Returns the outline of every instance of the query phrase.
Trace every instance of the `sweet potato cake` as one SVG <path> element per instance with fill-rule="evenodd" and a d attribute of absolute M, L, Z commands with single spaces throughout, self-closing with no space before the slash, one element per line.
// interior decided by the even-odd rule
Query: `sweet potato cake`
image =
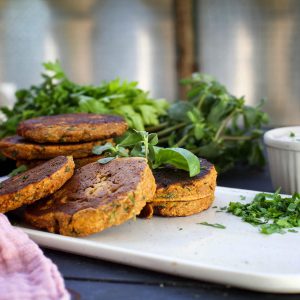
<path fill-rule="evenodd" d="M 81 168 L 76 170 L 74 175 L 62 188 L 52 195 L 27 208 L 25 212 L 25 220 L 29 223 L 39 228 L 47 229 L 48 231 L 70 236 L 85 236 L 99 232 L 109 227 L 120 224 L 140 213 L 145 204 L 153 198 L 156 189 L 155 180 L 145 158 L 129 157 L 131 158 L 118 158 L 104 165 L 97 162 L 89 164 Z"/>
<path fill-rule="evenodd" d="M 39 143 L 67 143 L 88 142 L 97 140 L 101 140 L 121 135 L 126 131 L 128 127 L 127 124 L 123 118 L 119 116 L 94 114 L 82 113 L 75 114 L 66 114 L 51 116 L 44 116 L 23 121 L 19 125 L 17 129 L 17 134 L 29 140 Z"/>
<path fill-rule="evenodd" d="M 25 204 L 30 204 L 53 193 L 61 187 L 74 173 L 74 163 L 72 157 L 59 156 L 37 167 L 3 181 L 0 185 L 0 213 L 4 213 L 11 210 L 18 208 Z"/>
<path fill-rule="evenodd" d="M 62 155 L 66 156 L 71 155 L 75 158 L 80 158 L 90 156 L 92 153 L 92 148 L 96 145 L 101 145 L 107 142 L 112 142 L 112 139 L 107 140 L 88 142 L 83 143 L 63 144 L 44 144 L 44 145 L 27 141 L 21 137 L 17 135 L 0 139 L 0 152 L 5 156 L 12 159 L 17 160 L 23 160 L 50 159 Z"/>
<path fill-rule="evenodd" d="M 216 185 L 216 181 L 217 173 L 213 165 L 205 159 L 201 159 L 201 172 L 197 175 L 193 177 L 189 177 L 188 172 L 170 167 L 159 169 L 153 171 L 157 186 L 156 194 L 151 202 L 147 203 L 147 205 L 142 211 L 141 216 L 149 218 L 154 214 L 164 216 L 185 216 L 197 213 L 208 208 L 212 203 L 214 199 L 214 193 Z"/>
<path fill-rule="evenodd" d="M 154 201 L 164 201 L 168 200 L 173 201 L 184 201 L 195 200 L 210 195 L 216 184 L 216 180 L 217 174 L 213 164 L 204 159 L 200 159 L 201 168 L 201 172 L 197 175 L 193 177 L 189 177 L 188 172 L 170 167 L 165 168 L 157 169 L 153 171 L 157 186 L 156 195 L 155 193 Z"/>

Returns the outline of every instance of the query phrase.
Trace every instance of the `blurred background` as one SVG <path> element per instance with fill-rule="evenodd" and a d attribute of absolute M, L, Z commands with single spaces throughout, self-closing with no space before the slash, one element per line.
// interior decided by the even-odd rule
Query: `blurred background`
<path fill-rule="evenodd" d="M 270 114 L 272 125 L 299 125 L 300 107 L 300 0 L 97 0 L 0 0 L 0 105 L 13 105 L 15 90 L 41 82 L 42 61 L 59 59 L 69 77 L 79 83 L 96 83 L 116 78 L 138 81 L 141 88 L 149 90 L 152 96 L 158 98 L 165 98 L 172 101 L 185 95 L 178 83 L 179 79 L 188 76 L 195 70 L 211 74 L 228 87 L 229 91 L 238 96 L 244 95 L 250 105 L 257 105 L 262 97 L 267 99 L 265 110 Z"/>

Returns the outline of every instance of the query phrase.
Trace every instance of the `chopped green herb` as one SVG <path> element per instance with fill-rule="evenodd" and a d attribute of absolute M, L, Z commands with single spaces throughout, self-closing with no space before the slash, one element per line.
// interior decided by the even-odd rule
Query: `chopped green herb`
<path fill-rule="evenodd" d="M 183 228 L 179 228 L 179 231 L 183 230 Z"/>
<path fill-rule="evenodd" d="M 218 208 L 218 206 L 214 206 L 211 208 Z"/>
<path fill-rule="evenodd" d="M 294 132 L 290 132 L 289 137 L 295 137 L 295 133 Z"/>
<path fill-rule="evenodd" d="M 288 229 L 288 232 L 297 233 L 298 233 L 298 231 L 293 229 Z"/>
<path fill-rule="evenodd" d="M 227 209 L 227 206 L 223 206 L 225 207 L 221 207 L 220 210 L 223 211 Z"/>
<path fill-rule="evenodd" d="M 240 200 L 246 200 L 246 196 L 242 195 L 240 195 Z"/>
<path fill-rule="evenodd" d="M 20 166 L 12 171 L 12 172 L 7 175 L 10 177 L 12 177 L 24 172 L 28 169 L 27 168 L 25 165 L 22 165 Z"/>
<path fill-rule="evenodd" d="M 208 226 L 220 229 L 224 229 L 227 228 L 223 225 L 218 223 L 213 224 L 206 222 L 202 222 L 200 223 L 196 223 L 196 224 Z"/>
<path fill-rule="evenodd" d="M 24 175 L 22 178 L 22 180 L 24 180 L 28 179 L 29 175 Z"/>
<path fill-rule="evenodd" d="M 69 166 L 66 166 L 65 169 L 65 173 L 70 172 L 71 171 Z"/>
<path fill-rule="evenodd" d="M 227 212 L 229 212 L 236 216 L 241 217 L 242 220 L 255 226 L 259 226 L 261 233 L 266 234 L 281 233 L 281 234 L 285 233 L 288 228 L 300 227 L 300 193 L 295 193 L 292 197 L 286 196 L 281 196 L 278 189 L 274 194 L 264 193 L 260 193 L 256 195 L 251 203 L 243 204 L 239 202 L 230 202 Z"/>

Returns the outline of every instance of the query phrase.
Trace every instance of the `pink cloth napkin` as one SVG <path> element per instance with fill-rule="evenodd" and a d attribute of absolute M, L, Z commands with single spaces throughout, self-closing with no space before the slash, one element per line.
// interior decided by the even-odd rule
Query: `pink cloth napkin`
<path fill-rule="evenodd" d="M 0 300 L 60 300 L 71 299 L 65 287 L 63 279 L 60 274 L 56 266 L 49 259 L 45 257 L 37 245 L 22 231 L 11 226 L 6 216 L 0 213 Z"/>

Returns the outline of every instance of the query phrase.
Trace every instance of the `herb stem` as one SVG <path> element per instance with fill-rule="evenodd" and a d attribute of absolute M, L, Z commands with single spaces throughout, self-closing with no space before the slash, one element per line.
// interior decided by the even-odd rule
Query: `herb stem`
<path fill-rule="evenodd" d="M 250 136 L 221 136 L 220 138 L 223 140 L 228 140 L 237 141 L 242 140 L 240 141 L 244 140 L 242 141 L 246 140 L 250 140 L 253 138 Z"/>
<path fill-rule="evenodd" d="M 148 127 L 146 128 L 147 132 L 157 132 L 158 130 L 165 129 L 168 125 L 170 123 L 166 122 L 162 122 L 164 123 L 160 123 L 159 125 Z"/>
<path fill-rule="evenodd" d="M 167 137 L 160 138 L 159 141 L 159 145 L 163 144 L 167 142 L 168 142 L 169 138 L 169 136 L 165 136 Z"/>
<path fill-rule="evenodd" d="M 187 124 L 184 122 L 177 124 L 163 130 L 158 132 L 157 133 L 159 137 L 163 136 L 173 131 L 181 128 L 185 126 Z"/>
<path fill-rule="evenodd" d="M 226 127 L 227 126 L 229 122 L 237 111 L 238 110 L 234 110 L 224 119 L 226 120 L 223 120 L 214 138 L 215 141 L 218 140 L 218 139 L 223 132 Z"/>
<path fill-rule="evenodd" d="M 201 108 L 205 99 L 206 95 L 206 93 L 204 93 L 200 98 L 198 103 L 197 108 L 200 112 L 201 110 Z"/>
<path fill-rule="evenodd" d="M 186 135 L 185 135 L 178 141 L 174 147 L 179 147 L 183 145 L 189 136 L 187 133 Z"/>

